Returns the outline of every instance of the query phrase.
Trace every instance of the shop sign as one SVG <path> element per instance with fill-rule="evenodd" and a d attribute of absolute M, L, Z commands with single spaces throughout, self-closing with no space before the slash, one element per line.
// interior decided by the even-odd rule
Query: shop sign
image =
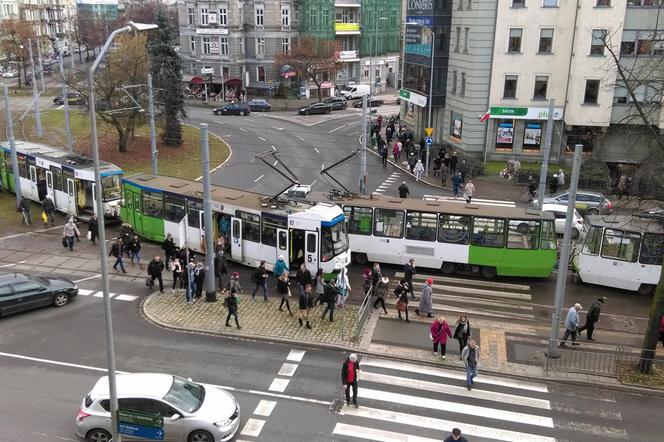
<path fill-rule="evenodd" d="M 427 104 L 427 97 L 405 89 L 401 89 L 399 94 L 400 98 L 404 100 L 412 103 L 420 107 L 425 107 Z"/>
<path fill-rule="evenodd" d="M 547 120 L 549 116 L 548 113 L 548 107 L 490 107 L 490 118 L 504 118 L 517 119 L 540 120 Z M 554 108 L 553 120 L 562 120 L 563 108 Z"/>
<path fill-rule="evenodd" d="M 197 28 L 196 30 L 196 34 L 199 35 L 227 35 L 229 32 L 227 28 Z"/>

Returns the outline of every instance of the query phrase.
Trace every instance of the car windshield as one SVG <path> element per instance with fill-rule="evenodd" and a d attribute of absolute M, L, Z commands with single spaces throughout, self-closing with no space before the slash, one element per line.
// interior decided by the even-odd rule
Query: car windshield
<path fill-rule="evenodd" d="M 322 227 L 321 256 L 322 261 L 326 262 L 330 260 L 334 257 L 348 250 L 348 235 L 347 235 L 345 222 L 342 221 L 331 227 Z"/>
<path fill-rule="evenodd" d="M 115 200 L 119 199 L 121 195 L 120 184 L 120 175 L 112 175 L 110 176 L 106 176 L 101 179 L 102 184 L 103 196 L 103 201 L 106 202 Z"/>
<path fill-rule="evenodd" d="M 192 413 L 198 410 L 203 403 L 205 395 L 205 390 L 203 386 L 173 375 L 173 382 L 170 389 L 163 398 L 166 401 L 176 407 L 188 413 Z"/>

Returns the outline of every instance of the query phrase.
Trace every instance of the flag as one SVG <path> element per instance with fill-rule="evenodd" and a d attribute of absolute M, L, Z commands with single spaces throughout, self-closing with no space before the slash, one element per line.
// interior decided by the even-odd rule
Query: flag
<path fill-rule="evenodd" d="M 486 110 L 488 111 L 484 114 L 480 116 L 480 123 L 482 123 L 489 119 L 490 117 L 490 110 Z"/>

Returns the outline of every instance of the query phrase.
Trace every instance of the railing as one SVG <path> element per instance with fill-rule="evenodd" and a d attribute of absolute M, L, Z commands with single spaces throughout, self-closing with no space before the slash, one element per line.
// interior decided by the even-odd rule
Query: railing
<path fill-rule="evenodd" d="M 362 332 L 367 319 L 371 311 L 368 307 L 370 303 L 370 297 L 372 296 L 373 286 L 368 290 L 358 311 L 357 321 L 355 327 L 355 337 L 359 337 Z"/>

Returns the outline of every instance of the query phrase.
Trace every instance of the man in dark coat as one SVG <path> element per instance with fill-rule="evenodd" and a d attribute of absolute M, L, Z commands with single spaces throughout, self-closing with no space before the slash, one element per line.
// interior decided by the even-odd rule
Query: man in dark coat
<path fill-rule="evenodd" d="M 175 255 L 176 246 L 173 239 L 171 234 L 168 233 L 166 238 L 162 244 L 161 247 L 165 254 L 166 269 L 170 271 L 170 258 Z"/>
<path fill-rule="evenodd" d="M 341 376 L 342 384 L 345 388 L 346 404 L 351 405 L 350 389 L 352 388 L 353 392 L 352 401 L 352 405 L 357 406 L 358 375 L 360 370 L 360 364 L 356 354 L 352 353 L 344 362 L 342 366 Z"/>
<path fill-rule="evenodd" d="M 90 233 L 90 239 L 93 244 L 96 244 L 96 240 L 99 236 L 98 231 L 98 219 L 97 215 L 93 215 L 90 219 L 88 223 L 88 230 Z"/>
<path fill-rule="evenodd" d="M 42 202 L 43 211 L 47 216 L 47 221 L 51 221 L 50 222 L 53 227 L 55 224 L 53 215 L 55 210 L 55 206 L 52 199 L 48 196 L 46 196 Z M 47 222 L 45 222 L 46 226 Z"/>
<path fill-rule="evenodd" d="M 329 321 L 333 323 L 333 318 L 337 297 L 339 294 L 335 284 L 335 280 L 333 279 L 328 282 L 324 287 L 323 299 L 326 303 L 326 307 L 323 312 L 321 319 L 325 319 L 326 314 L 329 310 Z"/>
<path fill-rule="evenodd" d="M 400 199 L 401 198 L 407 198 L 409 194 L 409 189 L 404 180 L 401 185 L 400 185 L 398 189 Z"/>
<path fill-rule="evenodd" d="M 412 257 L 404 266 L 404 278 L 407 284 L 409 293 L 412 300 L 416 300 L 413 291 L 413 277 L 416 272 L 415 261 Z"/>
<path fill-rule="evenodd" d="M 241 329 L 237 312 L 238 312 L 238 302 L 239 298 L 237 297 L 235 289 L 232 289 L 227 292 L 227 295 L 224 299 L 223 304 L 228 310 L 225 326 L 230 327 L 230 319 L 233 315 L 236 325 L 237 329 Z"/>
<path fill-rule="evenodd" d="M 19 210 L 23 211 L 25 215 L 26 219 L 27 225 L 31 225 L 30 202 L 25 196 L 22 196 L 19 203 Z"/>
<path fill-rule="evenodd" d="M 157 254 L 149 264 L 147 270 L 148 273 L 151 278 L 151 283 L 155 283 L 154 282 L 156 278 L 158 280 L 159 284 L 160 293 L 164 293 L 163 286 L 162 273 L 164 269 L 164 265 L 161 261 L 161 257 Z"/>
<path fill-rule="evenodd" d="M 599 320 L 601 309 L 602 304 L 606 301 L 607 297 L 598 297 L 594 303 L 591 306 L 586 316 L 586 321 L 584 326 L 578 328 L 578 334 L 586 330 L 587 340 L 594 341 L 592 337 L 594 331 L 595 325 Z"/>

